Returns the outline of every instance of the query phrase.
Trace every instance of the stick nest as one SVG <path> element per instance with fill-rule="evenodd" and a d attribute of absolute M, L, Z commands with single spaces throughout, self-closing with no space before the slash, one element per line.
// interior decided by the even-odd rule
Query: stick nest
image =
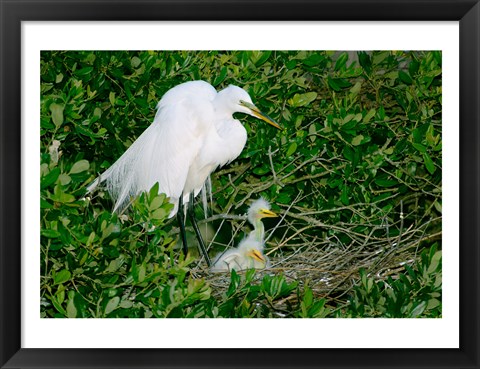
<path fill-rule="evenodd" d="M 318 220 L 318 214 L 289 206 L 285 210 L 277 224 L 267 232 L 266 252 L 271 262 L 271 268 L 257 271 L 257 277 L 260 281 L 264 274 L 276 274 L 281 273 L 290 281 L 297 281 L 302 289 L 306 283 L 318 298 L 324 297 L 328 300 L 343 300 L 358 280 L 360 269 L 365 269 L 369 276 L 383 281 L 390 277 L 396 279 L 400 273 L 404 273 L 406 265 L 413 265 L 418 259 L 424 242 L 430 243 L 441 240 L 441 217 L 430 218 L 425 215 L 417 216 L 414 210 L 407 214 L 403 214 L 403 201 L 399 210 L 362 224 L 361 231 L 358 224 L 343 224 L 329 225 Z M 214 297 L 224 294 L 230 283 L 230 273 L 210 273 L 206 267 L 204 260 L 200 260 L 192 271 L 193 275 L 206 278 L 212 286 Z M 232 217 L 222 216 L 223 221 L 230 221 L 235 233 L 246 226 L 244 218 L 237 216 Z M 221 247 L 233 247 L 233 237 L 230 243 Z"/>

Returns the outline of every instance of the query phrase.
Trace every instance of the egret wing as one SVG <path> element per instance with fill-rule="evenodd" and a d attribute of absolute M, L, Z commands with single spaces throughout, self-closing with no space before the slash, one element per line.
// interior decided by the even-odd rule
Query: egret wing
<path fill-rule="evenodd" d="M 217 256 L 211 268 L 211 272 L 216 272 L 229 271 L 233 269 L 237 270 L 242 269 L 241 258 L 236 249 L 232 249 L 225 252 Z"/>
<path fill-rule="evenodd" d="M 173 216 L 176 212 L 179 198 L 183 191 L 186 179 L 191 165 L 195 160 L 205 140 L 204 135 L 208 126 L 212 124 L 213 110 L 210 100 L 215 96 L 210 95 L 185 96 L 172 103 L 170 98 L 168 104 L 159 103 L 159 108 L 154 121 L 116 162 L 95 181 L 89 186 L 88 191 L 92 190 L 99 182 L 106 181 L 108 190 L 115 201 L 114 211 L 118 211 L 128 205 L 130 197 L 138 195 L 141 191 L 148 191 L 155 183 L 159 182 L 159 192 L 164 193 L 170 198 L 175 208 L 170 215 Z"/>

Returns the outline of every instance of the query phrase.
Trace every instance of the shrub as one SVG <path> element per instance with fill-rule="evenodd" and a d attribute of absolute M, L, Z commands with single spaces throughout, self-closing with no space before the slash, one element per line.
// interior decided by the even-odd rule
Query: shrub
<path fill-rule="evenodd" d="M 43 51 L 41 55 L 41 316 L 45 317 L 323 317 L 328 316 L 441 317 L 441 248 L 442 98 L 441 51 L 411 51 L 336 52 L 322 51 Z M 266 247 L 274 267 L 268 271 L 211 275 L 192 249 L 186 259 L 177 248 L 178 227 L 167 216 L 172 206 L 155 188 L 136 199 L 129 213 L 113 214 L 111 198 L 101 190 L 86 197 L 85 186 L 111 165 L 152 122 L 157 102 L 166 91 L 179 83 L 195 79 L 205 79 L 218 89 L 234 84 L 244 87 L 260 109 L 283 124 L 285 131 L 274 130 L 247 116 L 238 117 L 246 127 L 249 139 L 239 159 L 212 174 L 213 200 L 208 218 L 200 222 L 214 229 L 209 251 L 217 252 L 237 243 L 248 228 L 243 217 L 249 200 L 261 195 L 269 199 L 282 218 L 265 223 L 270 235 Z"/>

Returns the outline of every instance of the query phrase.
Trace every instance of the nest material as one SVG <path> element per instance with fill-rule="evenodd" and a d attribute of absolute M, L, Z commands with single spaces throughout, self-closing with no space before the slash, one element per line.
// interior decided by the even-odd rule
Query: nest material
<path fill-rule="evenodd" d="M 369 276 L 381 280 L 386 280 L 389 276 L 395 279 L 405 271 L 405 265 L 413 265 L 419 258 L 422 242 L 441 240 L 441 218 L 436 218 L 417 226 L 412 225 L 393 239 L 386 237 L 379 237 L 374 235 L 374 231 L 366 235 L 356 234 L 348 245 L 340 243 L 339 238 L 323 238 L 312 236 L 313 232 L 307 237 L 303 237 L 303 242 L 294 244 L 300 237 L 287 238 L 268 242 L 266 250 L 271 262 L 271 268 L 257 271 L 256 279 L 261 280 L 265 274 L 276 274 L 281 273 L 290 281 L 297 281 L 302 289 L 306 283 L 310 287 L 317 298 L 325 298 L 329 300 L 346 300 L 346 296 L 359 279 L 359 269 L 365 269 Z M 210 273 L 204 266 L 204 262 L 199 262 L 196 268 L 192 269 L 193 275 L 206 278 L 212 287 L 214 297 L 220 297 L 224 294 L 230 283 L 230 273 Z M 344 234 L 352 234 L 352 227 L 343 229 Z M 289 298 L 297 298 L 294 294 Z M 278 304 L 284 304 L 284 299 Z M 438 232 L 431 232 L 434 228 Z"/>

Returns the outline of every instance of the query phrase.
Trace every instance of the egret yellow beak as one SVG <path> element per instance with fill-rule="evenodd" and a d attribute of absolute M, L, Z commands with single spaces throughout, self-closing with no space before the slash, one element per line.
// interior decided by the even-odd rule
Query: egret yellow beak
<path fill-rule="evenodd" d="M 261 112 L 256 106 L 250 103 L 246 102 L 242 100 L 241 102 L 240 100 L 240 104 L 246 107 L 251 111 L 252 115 L 264 121 L 278 129 L 283 129 L 276 121 L 271 118 L 266 114 Z"/>
<path fill-rule="evenodd" d="M 266 261 L 263 255 L 257 250 L 250 250 L 247 255 L 258 261 L 265 263 L 266 263 Z"/>
<path fill-rule="evenodd" d="M 271 211 L 267 209 L 260 209 L 259 212 L 261 218 L 270 217 L 278 217 L 278 215 L 272 211 Z"/>

